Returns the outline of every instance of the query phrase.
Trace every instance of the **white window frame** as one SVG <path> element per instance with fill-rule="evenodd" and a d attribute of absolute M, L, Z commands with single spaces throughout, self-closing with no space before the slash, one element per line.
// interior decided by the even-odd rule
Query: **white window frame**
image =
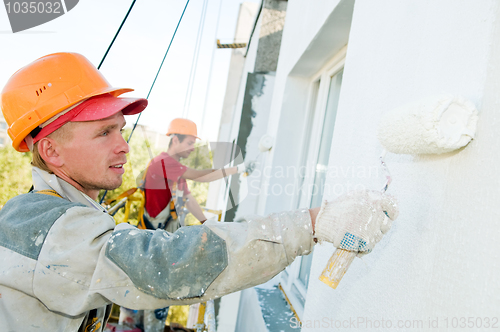
<path fill-rule="evenodd" d="M 308 106 L 306 118 L 310 121 L 305 121 L 303 129 L 304 135 L 311 134 L 310 138 L 304 137 L 301 149 L 301 162 L 300 169 L 303 170 L 305 165 L 305 178 L 297 180 L 297 185 L 308 189 L 300 194 L 298 189 L 295 191 L 294 202 L 294 206 L 298 208 L 309 207 L 312 196 L 312 187 L 314 183 L 314 179 L 316 163 L 319 155 L 319 149 L 323 126 L 323 122 L 326 112 L 326 108 L 328 100 L 331 78 L 344 69 L 347 46 L 345 46 L 326 64 L 314 75 L 310 79 L 307 104 Z M 281 274 L 280 283 L 296 313 L 300 319 L 303 315 L 307 292 L 306 287 L 299 278 L 300 267 L 302 261 L 302 257 L 299 257 Z M 319 80 L 319 87 L 315 96 L 315 85 Z"/>

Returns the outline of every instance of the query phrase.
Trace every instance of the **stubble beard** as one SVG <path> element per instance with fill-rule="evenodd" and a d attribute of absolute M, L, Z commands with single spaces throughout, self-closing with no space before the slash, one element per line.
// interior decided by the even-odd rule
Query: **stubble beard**
<path fill-rule="evenodd" d="M 113 182 L 109 180 L 107 181 L 96 182 L 91 180 L 84 180 L 80 182 L 79 183 L 82 187 L 88 190 L 113 190 L 119 188 L 123 182 L 123 180 L 122 176 L 120 176 L 119 183 L 110 183 Z"/>

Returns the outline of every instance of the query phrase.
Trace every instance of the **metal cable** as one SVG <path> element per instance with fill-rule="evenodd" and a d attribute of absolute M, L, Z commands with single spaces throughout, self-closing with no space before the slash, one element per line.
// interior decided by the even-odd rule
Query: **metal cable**
<path fill-rule="evenodd" d="M 174 32 L 164 56 L 159 68 L 155 77 L 148 93 L 146 97 L 146 99 L 148 99 L 151 93 L 162 67 L 166 57 L 169 51 L 176 34 L 184 15 L 190 0 L 187 0 L 186 4 L 181 15 Z M 137 125 L 140 118 L 142 114 L 142 112 L 140 112 L 138 117 L 127 140 L 127 143 L 129 143 Z M 103 195 L 100 201 L 100 204 L 102 204 L 107 194 L 107 190 L 106 190 Z"/>
<path fill-rule="evenodd" d="M 200 52 L 202 36 L 203 35 L 206 13 L 208 5 L 208 0 L 204 0 L 202 10 L 200 23 L 198 29 L 197 38 L 195 44 L 195 48 L 189 77 L 188 82 L 188 88 L 187 88 L 182 116 L 184 118 L 188 118 L 189 111 L 192 92 L 193 90 L 197 67 L 199 54 Z"/>
<path fill-rule="evenodd" d="M 163 59 L 159 68 L 146 98 L 147 99 L 148 99 L 160 72 L 166 57 L 168 53 L 173 41 L 175 36 L 183 17 L 190 0 L 187 0 L 186 4 L 179 20 L 175 30 Z M 134 125 L 129 137 L 127 141 L 127 143 L 129 142 L 140 118 L 142 114 L 142 112 L 140 112 L 138 117 Z"/>
<path fill-rule="evenodd" d="M 96 68 L 99 70 L 103 63 L 106 57 L 115 41 L 130 13 L 136 1 L 137 0 L 133 0 L 133 1 L 128 11 L 121 24 L 108 48 L 103 57 L 98 67 Z"/>

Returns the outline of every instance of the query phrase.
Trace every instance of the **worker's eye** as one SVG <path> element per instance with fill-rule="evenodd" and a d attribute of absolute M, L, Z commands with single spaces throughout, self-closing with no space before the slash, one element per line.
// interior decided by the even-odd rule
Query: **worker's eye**
<path fill-rule="evenodd" d="M 101 136 L 108 136 L 109 132 L 110 131 L 105 130 L 107 131 L 103 131 L 101 134 Z"/>

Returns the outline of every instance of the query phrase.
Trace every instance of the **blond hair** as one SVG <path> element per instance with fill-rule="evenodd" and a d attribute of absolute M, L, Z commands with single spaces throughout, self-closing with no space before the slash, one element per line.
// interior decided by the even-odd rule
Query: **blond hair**
<path fill-rule="evenodd" d="M 73 133 L 70 129 L 71 126 L 67 126 L 72 122 L 68 122 L 50 134 L 45 137 L 51 138 L 58 142 L 70 141 L 73 137 Z M 39 152 L 38 147 L 39 142 L 37 142 L 33 145 L 32 158 L 31 165 L 39 168 L 53 175 L 53 173 L 48 166 L 45 161 L 41 156 Z"/>

